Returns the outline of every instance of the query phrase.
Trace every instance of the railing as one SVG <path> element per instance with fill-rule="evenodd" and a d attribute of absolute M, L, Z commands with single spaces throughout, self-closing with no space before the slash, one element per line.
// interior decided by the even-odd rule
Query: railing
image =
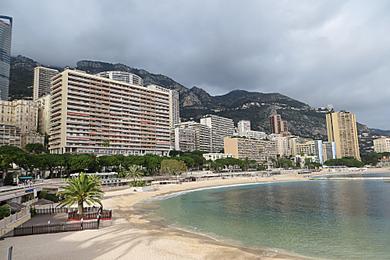
<path fill-rule="evenodd" d="M 79 231 L 89 229 L 98 229 L 98 221 L 90 221 L 86 222 L 71 223 L 51 224 L 41 225 L 27 226 L 14 228 L 14 236 L 34 235 L 35 234 L 55 233 L 62 232 L 75 231 Z"/>
<path fill-rule="evenodd" d="M 48 208 L 35 208 L 35 214 L 39 215 L 54 214 L 63 213 L 67 213 L 77 211 L 77 208 L 58 207 L 52 207 Z M 97 212 L 99 208 L 95 207 L 85 207 L 84 210 L 84 212 Z"/>
<path fill-rule="evenodd" d="M 97 211 L 93 212 L 85 212 L 82 216 L 76 211 L 72 212 L 69 212 L 68 215 L 68 220 L 81 220 L 81 217 L 84 221 L 85 220 L 97 219 L 98 215 Z M 100 214 L 100 219 L 105 220 L 111 219 L 112 217 L 112 210 L 103 210 Z"/>

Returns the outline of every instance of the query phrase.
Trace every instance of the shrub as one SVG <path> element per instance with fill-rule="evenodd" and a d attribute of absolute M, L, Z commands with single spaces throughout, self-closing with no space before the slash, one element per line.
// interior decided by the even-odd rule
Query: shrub
<path fill-rule="evenodd" d="M 9 216 L 11 213 L 11 209 L 9 205 L 7 204 L 0 206 L 0 219 L 2 219 Z"/>

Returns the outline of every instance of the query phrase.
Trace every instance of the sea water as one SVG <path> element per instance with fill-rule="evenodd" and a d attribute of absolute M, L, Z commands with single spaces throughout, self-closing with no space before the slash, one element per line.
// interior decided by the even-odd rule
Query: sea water
<path fill-rule="evenodd" d="M 299 182 L 275 183 L 261 184 L 194 191 L 164 200 L 158 201 L 159 206 L 156 210 L 157 214 L 165 219 L 168 223 L 213 236 L 220 239 L 251 247 L 281 249 L 307 256 L 330 259 L 390 259 L 390 184 L 381 180 L 368 180 L 326 180 Z"/>

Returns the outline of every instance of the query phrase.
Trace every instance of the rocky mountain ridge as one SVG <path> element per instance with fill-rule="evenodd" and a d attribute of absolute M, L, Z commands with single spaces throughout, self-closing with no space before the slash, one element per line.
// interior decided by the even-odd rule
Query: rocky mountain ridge
<path fill-rule="evenodd" d="M 251 121 L 253 130 L 270 132 L 270 127 L 268 117 L 272 109 L 276 109 L 288 123 L 289 129 L 293 134 L 306 137 L 326 139 L 325 112 L 321 110 L 313 108 L 309 105 L 279 93 L 270 93 L 250 92 L 243 90 L 234 90 L 224 95 L 212 96 L 204 90 L 196 86 L 189 88 L 164 75 L 151 73 L 145 70 L 135 68 L 119 63 L 115 64 L 98 61 L 82 60 L 77 63 L 76 68 L 90 73 L 97 73 L 103 71 L 112 70 L 127 71 L 138 75 L 142 77 L 145 84 L 156 84 L 170 89 L 174 89 L 178 91 L 180 95 L 180 112 L 183 120 L 197 120 L 205 114 L 215 114 L 231 118 L 237 123 L 240 120 L 246 119 Z M 31 86 L 33 79 L 33 68 L 40 63 L 20 55 L 11 59 L 11 71 L 10 94 L 12 98 L 32 97 L 32 92 Z M 359 131 L 362 136 L 364 134 L 369 136 L 384 135 L 390 135 L 390 131 L 375 129 L 371 129 L 364 125 L 359 124 Z M 56 68 L 60 70 L 64 68 Z"/>

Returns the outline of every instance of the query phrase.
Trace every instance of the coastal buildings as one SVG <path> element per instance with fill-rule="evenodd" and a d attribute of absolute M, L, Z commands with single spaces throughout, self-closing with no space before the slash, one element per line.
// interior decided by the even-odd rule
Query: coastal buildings
<path fill-rule="evenodd" d="M 50 94 L 51 84 L 51 78 L 57 74 L 59 73 L 59 71 L 54 69 L 39 66 L 34 68 L 33 92 L 33 100 L 35 101 L 39 98 L 46 95 Z"/>
<path fill-rule="evenodd" d="M 11 59 L 10 54 L 11 56 L 11 47 L 12 29 L 12 25 L 13 21 L 12 17 L 6 16 L 0 16 L 0 100 L 8 100 L 9 92 L 10 65 Z"/>
<path fill-rule="evenodd" d="M 296 153 L 292 152 L 291 144 L 290 139 L 291 141 L 291 136 L 284 136 L 280 134 L 272 134 L 268 136 L 269 139 L 275 142 L 276 148 L 276 152 L 278 156 L 283 157 L 288 157 L 295 154 Z M 295 145 L 294 148 L 295 150 Z"/>
<path fill-rule="evenodd" d="M 249 120 L 240 120 L 238 123 L 237 131 L 237 135 L 240 136 L 251 138 L 259 139 L 263 139 L 267 138 L 267 134 L 264 132 L 251 130 L 251 124 Z"/>
<path fill-rule="evenodd" d="M 237 132 L 239 136 L 244 136 L 248 133 L 247 132 L 251 130 L 251 122 L 248 120 L 240 120 L 237 125 Z"/>
<path fill-rule="evenodd" d="M 200 119 L 200 124 L 208 126 L 211 130 L 211 151 L 214 152 L 221 152 L 224 148 L 224 137 L 228 136 L 232 136 L 234 132 L 234 123 L 232 119 L 219 116 L 215 115 L 207 115 Z"/>
<path fill-rule="evenodd" d="M 0 101 L 0 124 L 4 124 L 19 127 L 22 134 L 33 132 L 37 132 L 38 114 L 38 105 L 34 102 L 30 100 L 16 100 L 12 101 Z"/>
<path fill-rule="evenodd" d="M 269 118 L 271 128 L 271 132 L 274 134 L 277 134 L 288 135 L 288 126 L 287 121 L 283 120 L 282 119 L 281 115 L 280 115 L 275 111 L 277 110 L 273 110 Z"/>
<path fill-rule="evenodd" d="M 360 154 L 358 142 L 358 136 L 357 131 L 356 118 L 353 113 L 344 111 L 338 112 L 331 112 L 326 114 L 326 121 L 328 137 L 328 142 L 335 142 L 336 148 L 336 158 L 352 157 L 360 161 Z"/>
<path fill-rule="evenodd" d="M 119 81 L 104 77 L 88 74 L 81 71 L 67 69 L 52 78 L 51 101 L 51 110 L 49 148 L 51 153 L 79 153 L 139 155 L 147 154 L 168 155 L 170 148 L 170 93 L 154 86 L 150 87 L 137 84 Z"/>
<path fill-rule="evenodd" d="M 187 122 L 183 122 L 176 125 L 175 130 L 175 150 L 186 152 L 196 151 L 195 150 L 207 152 L 211 151 L 211 130 L 208 126 L 192 121 Z"/>
<path fill-rule="evenodd" d="M 374 139 L 373 141 L 374 147 L 374 151 L 378 153 L 390 152 L 390 137 L 381 137 L 383 138 Z"/>
<path fill-rule="evenodd" d="M 20 128 L 16 127 L 17 126 L 10 125 L 0 124 L 0 146 L 6 145 L 10 145 L 18 147 L 21 147 L 21 137 Z"/>
<path fill-rule="evenodd" d="M 224 153 L 230 155 L 234 158 L 239 159 L 245 159 L 254 160 L 258 162 L 267 162 L 272 159 L 276 159 L 276 145 L 274 141 L 268 140 L 264 140 L 233 136 L 235 137 L 224 137 Z"/>

